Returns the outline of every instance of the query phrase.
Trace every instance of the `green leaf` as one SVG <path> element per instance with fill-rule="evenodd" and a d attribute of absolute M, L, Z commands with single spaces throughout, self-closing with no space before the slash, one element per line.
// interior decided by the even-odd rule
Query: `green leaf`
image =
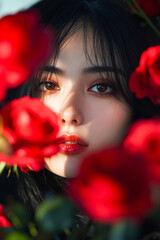
<path fill-rule="evenodd" d="M 92 229 L 91 229 L 93 226 L 92 220 L 89 219 L 87 224 L 86 225 L 84 229 L 80 229 L 80 228 L 76 226 L 77 224 L 73 227 L 72 231 L 68 234 L 68 236 L 67 240 L 84 240 L 93 235 L 92 233 Z"/>
<path fill-rule="evenodd" d="M 98 240 L 96 239 L 101 240 L 106 240 L 106 239 L 108 240 L 108 237 L 111 227 L 110 225 L 100 224 L 101 223 L 96 223 L 95 225 L 94 223 L 93 235 L 92 240 Z"/>
<path fill-rule="evenodd" d="M 29 220 L 29 215 L 27 210 L 25 206 L 20 203 L 17 202 L 15 203 L 8 208 L 6 209 L 6 213 L 7 217 L 11 220 L 12 224 L 17 228 L 21 229 L 27 227 Z"/>
<path fill-rule="evenodd" d="M 4 162 L 0 162 L 0 176 L 5 168 L 6 164 L 5 162 Z"/>
<path fill-rule="evenodd" d="M 11 166 L 8 166 L 8 171 L 7 178 L 9 178 L 11 174 L 11 168 L 12 170 Z"/>
<path fill-rule="evenodd" d="M 31 240 L 31 238 L 27 235 L 21 232 L 17 231 L 14 232 L 8 235 L 5 239 L 6 240 Z"/>
<path fill-rule="evenodd" d="M 65 229 L 65 228 L 69 228 L 71 226 L 73 218 L 75 215 L 75 211 L 76 209 L 74 205 L 65 197 L 58 196 L 51 199 L 49 199 L 45 201 L 41 204 L 36 212 L 36 213 L 35 217 L 38 223 L 43 230 L 51 232 L 59 232 Z"/>
<path fill-rule="evenodd" d="M 108 239 L 111 240 L 135 240 L 139 239 L 139 226 L 135 224 L 132 222 L 126 221 L 122 221 L 124 222 L 118 222 L 118 223 L 113 225 L 110 232 L 109 237 Z"/>
<path fill-rule="evenodd" d="M 12 227 L 1 227 L 1 231 L 0 232 L 5 235 L 7 235 L 15 231 L 16 230 Z"/>
<path fill-rule="evenodd" d="M 16 165 L 13 166 L 13 171 L 14 171 L 18 179 L 19 177 L 18 166 Z"/>

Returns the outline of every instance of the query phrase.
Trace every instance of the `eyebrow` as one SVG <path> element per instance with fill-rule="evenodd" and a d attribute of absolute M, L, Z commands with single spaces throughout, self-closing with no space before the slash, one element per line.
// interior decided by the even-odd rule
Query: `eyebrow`
<path fill-rule="evenodd" d="M 110 72 L 114 72 L 114 69 L 112 67 L 102 66 L 93 66 L 85 68 L 82 70 L 82 73 L 103 73 Z"/>
<path fill-rule="evenodd" d="M 124 72 L 121 70 L 116 68 L 116 69 L 112 67 L 102 66 L 92 66 L 84 68 L 83 67 L 82 72 L 83 74 L 92 73 L 99 73 L 114 72 L 121 73 L 119 74 L 124 75 Z M 45 65 L 47 66 L 45 66 L 40 70 L 47 72 L 53 73 L 55 74 L 64 76 L 65 75 L 65 71 L 57 67 L 53 66 Z"/>
<path fill-rule="evenodd" d="M 43 71 L 57 74 L 58 75 L 65 75 L 65 71 L 62 70 L 62 69 L 52 66 L 47 65 L 45 66 L 42 68 L 41 67 L 41 71 Z"/>

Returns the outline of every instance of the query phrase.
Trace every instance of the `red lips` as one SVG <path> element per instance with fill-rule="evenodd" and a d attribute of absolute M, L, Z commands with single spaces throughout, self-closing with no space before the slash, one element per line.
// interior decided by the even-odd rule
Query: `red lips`
<path fill-rule="evenodd" d="M 60 153 L 67 155 L 73 155 L 78 154 L 85 150 L 87 148 L 88 144 L 78 136 L 76 135 L 72 135 L 65 133 L 66 134 L 62 134 L 58 139 L 58 144 L 60 151 Z"/>

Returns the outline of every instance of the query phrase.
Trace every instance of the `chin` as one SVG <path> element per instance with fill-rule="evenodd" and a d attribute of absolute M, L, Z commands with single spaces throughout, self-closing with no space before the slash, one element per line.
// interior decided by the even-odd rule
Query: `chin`
<path fill-rule="evenodd" d="M 79 166 L 80 166 L 82 157 L 74 155 L 66 155 L 59 153 L 50 158 L 46 158 L 45 161 L 45 168 L 55 174 L 62 177 L 67 178 L 72 178 L 76 177 L 76 176 L 78 172 Z"/>

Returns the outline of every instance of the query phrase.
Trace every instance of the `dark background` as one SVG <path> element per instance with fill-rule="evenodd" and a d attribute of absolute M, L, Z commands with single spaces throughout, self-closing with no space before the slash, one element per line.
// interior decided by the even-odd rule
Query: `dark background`
<path fill-rule="evenodd" d="M 18 200 L 18 180 L 16 175 L 12 170 L 9 177 L 7 177 L 8 173 L 8 168 L 6 168 L 0 176 L 0 204 L 4 204 L 9 203 L 15 200 Z M 8 102 L 16 98 L 18 98 L 19 90 L 20 92 L 20 87 L 16 87 L 18 88 L 9 89 L 7 92 L 7 95 L 4 102 L 0 104 L 1 105 L 0 107 L 1 107 Z"/>

